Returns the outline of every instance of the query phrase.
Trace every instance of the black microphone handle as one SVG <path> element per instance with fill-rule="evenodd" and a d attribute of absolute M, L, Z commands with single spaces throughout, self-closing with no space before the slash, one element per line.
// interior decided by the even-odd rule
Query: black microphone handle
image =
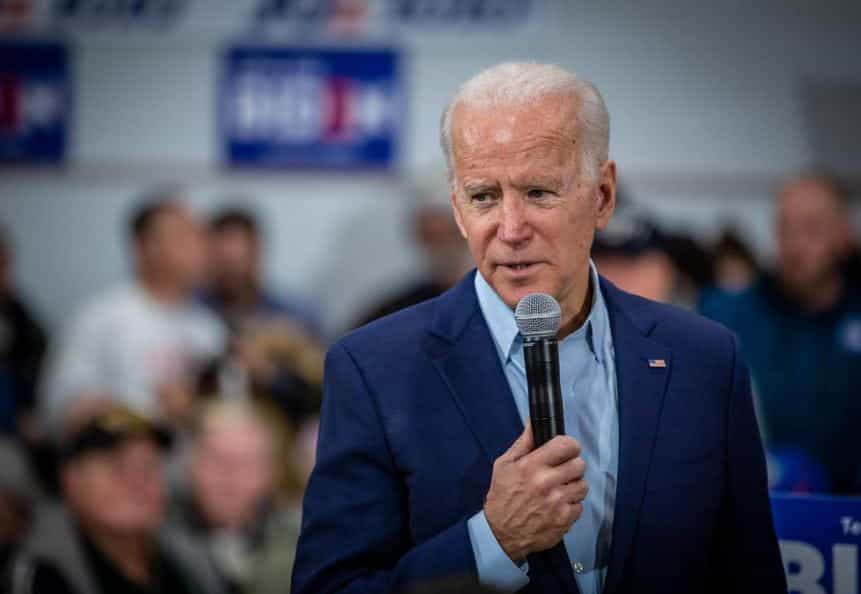
<path fill-rule="evenodd" d="M 558 343 L 555 338 L 543 338 L 524 342 L 524 357 L 528 387 L 530 416 L 535 446 L 539 447 L 556 436 L 565 434 L 562 392 L 560 382 Z"/>

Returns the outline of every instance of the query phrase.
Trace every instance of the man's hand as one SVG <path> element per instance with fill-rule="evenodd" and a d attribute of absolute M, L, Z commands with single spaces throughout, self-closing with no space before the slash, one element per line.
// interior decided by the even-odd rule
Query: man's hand
<path fill-rule="evenodd" d="M 557 544 L 582 513 L 582 503 L 588 491 L 588 485 L 584 479 L 585 463 L 579 456 L 580 448 L 577 441 L 567 436 L 557 436 L 538 449 L 534 449 L 531 425 L 527 420 L 525 431 L 505 453 L 494 462 L 492 478 L 484 508 L 486 518 L 495 537 L 509 558 L 518 563 L 524 560 L 527 554 L 548 549 Z"/>

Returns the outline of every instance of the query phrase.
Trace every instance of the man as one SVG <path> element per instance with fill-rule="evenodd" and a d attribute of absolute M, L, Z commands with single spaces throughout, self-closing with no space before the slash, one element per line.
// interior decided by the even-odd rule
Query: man
<path fill-rule="evenodd" d="M 42 405 L 48 424 L 55 434 L 62 423 L 76 416 L 86 416 L 91 408 L 106 400 L 119 401 L 145 414 L 179 422 L 187 418 L 195 390 L 196 375 L 223 351 L 225 339 L 221 324 L 203 308 L 193 301 L 193 292 L 200 284 L 206 265 L 202 229 L 194 215 L 170 192 L 146 200 L 131 218 L 130 231 L 136 278 L 134 282 L 111 291 L 88 305 L 73 319 L 46 372 Z"/>
<path fill-rule="evenodd" d="M 211 286 L 205 297 L 207 304 L 214 308 L 229 325 L 237 326 L 250 317 L 262 316 L 291 318 L 307 334 L 319 338 L 323 334 L 320 322 L 307 304 L 276 296 L 264 288 L 261 271 L 261 258 L 262 244 L 261 231 L 255 217 L 248 211 L 232 207 L 218 213 L 210 221 L 209 230 L 210 260 L 212 281 Z"/>
<path fill-rule="evenodd" d="M 169 555 L 157 542 L 157 531 L 163 519 L 165 504 L 162 449 L 167 443 L 166 431 L 127 408 L 108 406 L 63 439 L 61 479 L 64 509 L 49 509 L 44 512 L 28 546 L 30 569 L 18 571 L 30 579 L 20 581 L 17 592 L 37 594 L 138 594 L 153 593 L 190 594 L 201 591 L 189 579 L 179 560 Z"/>
<path fill-rule="evenodd" d="M 837 184 L 821 174 L 805 174 L 786 182 L 778 191 L 776 205 L 777 264 L 775 273 L 763 275 L 750 289 L 738 295 L 714 296 L 702 306 L 704 313 L 730 326 L 738 335 L 757 390 L 759 410 L 769 451 L 775 454 L 772 477 L 779 488 L 794 490 L 829 490 L 840 493 L 861 493 L 861 404 L 857 388 L 861 383 L 861 296 L 857 287 L 847 281 L 842 269 L 848 243 L 850 217 L 846 197 Z M 791 458 L 793 468 L 803 461 L 810 471 L 788 482 L 780 479 L 781 461 Z M 826 480 L 817 479 L 825 469 Z"/>
<path fill-rule="evenodd" d="M 307 491 L 293 580 L 294 593 L 390 592 L 447 575 L 470 576 L 503 592 L 565 593 L 786 592 L 786 587 L 769 509 L 763 457 L 746 374 L 729 331 L 693 315 L 626 294 L 599 278 L 588 260 L 594 232 L 607 224 L 615 204 L 616 166 L 608 157 L 609 116 L 595 87 L 556 66 L 513 63 L 493 67 L 463 84 L 442 119 L 442 140 L 451 166 L 453 212 L 479 269 L 446 294 L 361 329 L 338 342 L 328 354 L 317 463 Z M 512 311 L 520 299 L 533 292 L 551 293 L 561 305 L 560 358 L 567 435 L 535 449 L 529 425 L 523 354 Z"/>
<path fill-rule="evenodd" d="M 289 580 L 299 531 L 298 510 L 287 509 L 276 495 L 280 471 L 285 465 L 278 431 L 269 413 L 245 401 L 215 401 L 203 409 L 195 427 L 190 452 L 187 492 L 180 497 L 168 520 L 165 537 L 188 560 L 195 560 L 193 565 L 201 583 L 212 584 L 211 591 L 253 594 L 284 593 L 289 591 Z"/>
<path fill-rule="evenodd" d="M 0 230 L 0 433 L 20 434 L 29 441 L 32 436 L 36 381 L 46 346 L 45 334 L 27 305 L 16 290 L 13 275 L 14 255 L 9 239 Z"/>
<path fill-rule="evenodd" d="M 227 209 L 211 219 L 209 238 L 212 282 L 203 300 L 227 325 L 232 334 L 232 344 L 236 359 L 247 373 L 249 384 L 241 387 L 241 391 L 252 392 L 274 400 L 296 426 L 319 410 L 320 386 L 322 378 L 323 344 L 322 326 L 309 307 L 297 301 L 280 298 L 264 288 L 261 276 L 261 233 L 256 220 L 250 213 L 237 209 Z"/>

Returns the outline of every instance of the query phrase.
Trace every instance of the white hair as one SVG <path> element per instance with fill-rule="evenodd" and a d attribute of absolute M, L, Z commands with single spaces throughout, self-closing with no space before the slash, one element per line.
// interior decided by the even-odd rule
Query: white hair
<path fill-rule="evenodd" d="M 569 97 L 576 102 L 577 124 L 583 135 L 581 146 L 584 172 L 590 179 L 597 178 L 601 166 L 609 157 L 609 114 L 603 99 L 595 85 L 556 65 L 527 62 L 506 62 L 486 69 L 463 83 L 443 111 L 440 127 L 440 141 L 447 165 L 450 183 L 454 182 L 454 168 L 452 154 L 452 116 L 456 106 L 463 105 L 477 107 L 500 106 L 515 106 L 540 98 L 552 95 L 560 95 Z"/>

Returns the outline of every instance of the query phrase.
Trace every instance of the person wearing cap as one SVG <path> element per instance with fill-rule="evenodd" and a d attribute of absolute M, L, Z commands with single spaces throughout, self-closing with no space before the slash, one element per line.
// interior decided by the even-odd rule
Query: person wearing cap
<path fill-rule="evenodd" d="M 765 464 L 747 373 L 733 335 L 724 327 L 689 312 L 628 294 L 601 278 L 589 258 L 595 231 L 606 227 L 615 207 L 616 163 L 609 159 L 609 114 L 595 86 L 554 65 L 508 62 L 491 68 L 466 81 L 444 111 L 440 134 L 450 168 L 452 212 L 478 268 L 441 296 L 376 321 L 338 340 L 327 356 L 317 458 L 304 501 L 302 527 L 293 571 L 292 594 L 390 594 L 446 577 L 460 577 L 499 591 L 535 594 L 785 594 L 787 586 L 770 511 Z M 560 384 L 566 432 L 537 447 L 531 431 L 523 338 L 513 312 L 522 299 L 537 292 L 553 296 L 562 310 L 558 335 Z"/>
<path fill-rule="evenodd" d="M 26 546 L 32 560 L 30 569 L 14 594 L 163 594 L 194 594 L 202 591 L 188 576 L 180 560 L 169 554 L 157 539 L 165 510 L 165 492 L 162 450 L 168 445 L 169 437 L 165 430 L 128 408 L 110 406 L 97 412 L 65 436 L 60 447 L 62 508 L 49 508 L 43 514 Z M 53 574 L 49 586 L 44 585 L 46 572 Z"/>

